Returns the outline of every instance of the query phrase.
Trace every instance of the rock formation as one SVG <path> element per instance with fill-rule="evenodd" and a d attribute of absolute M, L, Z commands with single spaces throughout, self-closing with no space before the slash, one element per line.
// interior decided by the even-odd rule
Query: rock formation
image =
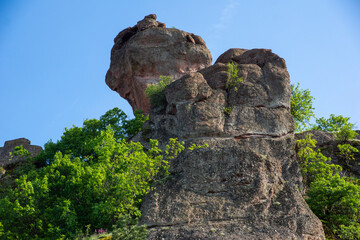
<path fill-rule="evenodd" d="M 151 28 L 139 32 L 139 24 L 120 33 L 115 40 L 116 43 L 112 51 L 112 62 L 106 78 L 108 85 L 127 99 L 135 109 L 141 106 L 145 113 L 148 102 L 143 93 L 144 86 L 150 82 L 155 82 L 159 75 L 172 75 L 176 77 L 188 73 L 166 87 L 164 91 L 166 103 L 151 107 L 150 119 L 136 138 L 145 144 L 148 138 L 158 139 L 162 147 L 170 137 L 177 137 L 189 146 L 194 143 L 199 145 L 208 144 L 210 147 L 185 151 L 170 163 L 170 177 L 162 184 L 155 185 L 153 191 L 149 193 L 143 203 L 141 224 L 147 224 L 149 231 L 148 239 L 287 239 L 325 239 L 321 221 L 312 213 L 302 196 L 302 179 L 295 154 L 294 123 L 290 110 L 290 81 L 284 60 L 268 49 L 231 49 L 221 55 L 214 65 L 208 67 L 210 55 L 199 37 L 174 29 L 156 28 L 155 19 L 145 18 Z M 235 62 L 239 70 L 238 75 L 244 80 L 235 87 L 228 87 L 232 80 L 227 68 L 229 61 Z M 186 54 L 182 55 L 183 50 L 174 53 L 174 49 L 187 49 Z M 150 53 L 145 56 L 139 54 L 149 49 Z M 196 52 L 201 55 L 192 54 L 192 49 Z"/>
<path fill-rule="evenodd" d="M 246 50 L 242 49 L 233 55 L 225 53 L 221 56 L 228 56 L 214 65 L 182 77 L 165 88 L 166 103 L 164 107 L 151 106 L 150 120 L 147 124 L 147 135 L 143 132 L 143 138 L 157 138 L 164 144 L 169 137 L 177 137 L 185 141 L 187 145 L 208 143 L 209 147 L 185 152 L 170 164 L 171 177 L 165 184 L 156 186 L 143 203 L 143 213 L 141 222 L 150 228 L 149 239 L 325 239 L 321 222 L 309 209 L 301 194 L 302 179 L 295 156 L 294 124 L 290 109 L 290 81 L 284 60 L 269 50 L 263 49 Z M 243 82 L 239 83 L 237 89 L 226 87 L 230 77 L 225 62 L 232 60 L 238 65 L 239 77 L 243 77 Z M 230 112 L 223 111 L 230 108 Z"/>
<path fill-rule="evenodd" d="M 128 101 L 134 110 L 139 109 L 148 114 L 150 109 L 149 99 L 146 97 L 145 92 L 147 85 L 158 82 L 161 75 L 178 78 L 188 73 L 197 71 L 211 65 L 212 58 L 210 53 L 201 37 L 196 35 L 172 28 L 165 28 L 165 24 L 156 21 L 156 15 L 152 14 L 147 16 L 133 27 L 126 28 L 118 34 L 114 40 L 114 45 L 111 51 L 111 62 L 110 67 L 106 75 L 106 84 L 113 90 L 117 92 Z"/>
<path fill-rule="evenodd" d="M 18 139 L 6 141 L 4 144 L 4 147 L 0 147 L 0 167 L 2 167 L 3 171 L 5 171 L 12 166 L 13 166 L 18 163 L 25 160 L 25 158 L 23 157 L 18 157 L 14 156 L 10 162 L 10 157 L 9 153 L 14 151 L 15 147 L 17 146 L 21 146 L 29 152 L 31 157 L 33 157 L 40 153 L 42 151 L 42 147 L 34 145 L 31 145 L 31 141 L 25 138 L 20 138 Z M 0 174 L 1 176 L 1 171 Z"/>

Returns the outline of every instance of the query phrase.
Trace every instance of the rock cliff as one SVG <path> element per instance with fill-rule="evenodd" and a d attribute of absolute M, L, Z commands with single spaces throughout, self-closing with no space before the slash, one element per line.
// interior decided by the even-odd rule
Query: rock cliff
<path fill-rule="evenodd" d="M 191 151 L 187 150 L 171 162 L 170 176 L 165 183 L 156 185 L 143 202 L 141 223 L 147 225 L 149 229 L 148 239 L 296 239 L 325 239 L 321 222 L 311 211 L 302 197 L 302 179 L 295 154 L 294 123 L 290 110 L 290 81 L 285 61 L 270 50 L 264 49 L 230 49 L 218 58 L 215 64 L 194 72 L 184 75 L 166 87 L 164 91 L 166 101 L 163 105 L 151 106 L 150 119 L 144 126 L 144 131 L 136 137 L 143 142 L 150 138 L 157 138 L 163 146 L 170 137 L 177 137 L 189 146 L 194 143 L 201 145 L 207 143 L 209 147 Z M 231 80 L 226 63 L 233 61 L 239 70 L 238 75 L 244 80 L 233 87 L 228 87 Z M 165 61 L 173 61 L 172 57 L 165 52 L 158 54 L 170 58 Z M 108 73 L 107 79 L 112 76 Z"/>
<path fill-rule="evenodd" d="M 188 73 L 197 71 L 211 65 L 212 58 L 210 53 L 201 37 L 173 28 L 165 28 L 165 24 L 158 22 L 155 14 L 150 14 L 140 21 L 134 26 L 125 29 L 118 34 L 114 40 L 114 45 L 111 51 L 111 60 L 110 67 L 106 75 L 106 84 L 113 90 L 119 93 L 121 97 L 125 98 L 134 110 L 139 109 L 149 114 L 150 106 L 149 100 L 144 93 L 147 85 L 158 82 L 161 75 L 178 78 Z"/>

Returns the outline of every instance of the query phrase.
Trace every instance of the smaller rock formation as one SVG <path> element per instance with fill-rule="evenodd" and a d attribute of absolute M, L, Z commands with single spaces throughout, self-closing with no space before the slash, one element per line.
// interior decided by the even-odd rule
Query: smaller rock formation
<path fill-rule="evenodd" d="M 43 150 L 41 146 L 31 145 L 31 141 L 25 138 L 18 138 L 20 139 L 10 140 L 5 142 L 4 147 L 0 147 L 0 168 L 1 166 L 3 170 L 6 170 L 18 163 L 26 160 L 26 158 L 22 157 L 18 157 L 14 156 L 10 162 L 10 157 L 9 153 L 14 151 L 15 147 L 20 146 L 21 146 L 29 152 L 31 157 L 33 157 L 37 155 Z"/>
<path fill-rule="evenodd" d="M 114 45 L 111 51 L 111 60 L 110 67 L 106 75 L 106 84 L 113 90 L 119 93 L 121 97 L 125 98 L 132 107 L 134 111 L 137 109 L 143 110 L 147 114 L 150 110 L 150 104 L 145 92 L 147 85 L 158 82 L 161 75 L 168 76 L 172 76 L 176 79 L 186 74 L 197 71 L 211 65 L 212 59 L 211 55 L 205 44 L 204 40 L 199 36 L 173 28 L 165 28 L 165 24 L 156 21 L 156 14 L 150 14 L 140 21 L 134 26 L 125 29 L 118 34 L 114 40 Z"/>

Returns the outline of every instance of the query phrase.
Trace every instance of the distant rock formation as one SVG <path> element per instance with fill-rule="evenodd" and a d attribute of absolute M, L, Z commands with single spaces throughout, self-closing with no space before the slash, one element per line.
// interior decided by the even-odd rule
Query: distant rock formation
<path fill-rule="evenodd" d="M 168 76 L 172 76 L 176 79 L 188 73 L 195 72 L 211 65 L 212 59 L 210 52 L 201 37 L 173 28 L 165 28 L 165 24 L 158 22 L 155 14 L 150 14 L 140 21 L 133 27 L 126 28 L 118 34 L 114 40 L 114 45 L 111 51 L 111 60 L 110 67 L 106 75 L 106 84 L 113 90 L 119 93 L 121 97 L 125 98 L 134 110 L 139 109 L 149 114 L 150 108 L 150 104 L 145 92 L 147 85 L 158 82 L 161 75 Z"/>
<path fill-rule="evenodd" d="M 0 167 L 1 167 L 5 170 L 18 163 L 27 160 L 23 157 L 18 157 L 14 156 L 12 160 L 10 162 L 10 157 L 9 153 L 14 151 L 15 147 L 20 146 L 21 146 L 29 152 L 31 157 L 33 157 L 40 153 L 42 151 L 42 147 L 34 145 L 31 145 L 31 141 L 25 138 L 20 138 L 18 139 L 6 141 L 4 144 L 4 147 L 0 147 Z"/>
<path fill-rule="evenodd" d="M 157 138 L 163 145 L 171 137 L 177 137 L 188 145 L 208 143 L 209 147 L 185 152 L 171 162 L 170 177 L 164 184 L 157 185 L 143 202 L 141 223 L 149 227 L 149 239 L 279 239 L 325 239 L 321 221 L 312 213 L 302 196 L 302 178 L 295 154 L 294 123 L 290 110 L 290 99 L 291 93 L 289 76 L 284 59 L 266 49 L 231 49 L 223 54 L 214 65 L 182 77 L 165 88 L 166 103 L 162 106 L 151 106 L 150 121 L 145 125 L 146 131 L 139 135 L 144 139 Z M 239 83 L 237 89 L 227 86 L 227 82 L 231 81 L 226 64 L 229 60 L 235 62 L 239 70 L 238 76 L 243 78 L 243 82 Z"/>

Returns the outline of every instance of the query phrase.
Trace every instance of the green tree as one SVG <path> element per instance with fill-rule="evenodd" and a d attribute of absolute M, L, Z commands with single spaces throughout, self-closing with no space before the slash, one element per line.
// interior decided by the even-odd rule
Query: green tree
<path fill-rule="evenodd" d="M 171 139 L 164 154 L 157 146 L 157 141 L 152 139 L 150 148 L 146 153 L 140 143 L 128 142 L 124 139 L 116 139 L 114 130 L 109 127 L 97 136 L 93 148 L 95 158 L 87 161 L 69 154 L 56 153 L 51 164 L 40 169 L 28 172 L 15 181 L 15 187 L 9 190 L 7 194 L 0 199 L 0 218 L 4 228 L 6 239 L 58 239 L 64 237 L 73 238 L 80 233 L 85 231 L 85 227 L 90 225 L 92 230 L 101 228 L 112 230 L 117 221 L 123 221 L 121 216 L 128 215 L 138 218 L 141 214 L 140 205 L 145 195 L 150 191 L 152 182 L 168 175 L 168 160 L 177 156 L 185 148 L 175 139 Z"/>
<path fill-rule="evenodd" d="M 238 74 L 238 66 L 233 62 L 229 62 L 227 65 L 227 71 L 230 75 L 230 78 L 226 85 L 226 88 L 234 88 L 235 91 L 238 91 L 238 87 L 239 83 L 243 82 L 243 77 L 239 77 Z"/>
<path fill-rule="evenodd" d="M 298 82 L 297 85 L 291 84 L 291 114 L 293 115 L 296 125 L 296 132 L 300 132 L 305 130 L 309 128 L 310 124 L 309 122 L 312 117 L 315 117 L 314 110 L 313 106 L 312 106 L 314 98 L 309 94 L 311 94 L 309 90 L 308 89 L 304 90 L 300 89 L 300 85 Z"/>
<path fill-rule="evenodd" d="M 327 119 L 323 117 L 316 119 L 316 125 L 311 128 L 314 130 L 320 130 L 330 132 L 335 132 L 339 131 L 342 127 L 346 126 L 350 126 L 352 129 L 354 126 L 354 124 L 350 123 L 350 118 L 348 117 L 344 117 L 341 115 L 336 116 L 335 114 L 331 114 L 329 118 Z"/>
<path fill-rule="evenodd" d="M 321 220 L 324 224 L 328 234 L 333 235 L 340 239 L 359 239 L 360 235 L 360 186 L 356 184 L 357 181 L 340 177 L 341 166 L 329 163 L 331 159 L 323 156 L 319 150 L 315 151 L 316 142 L 309 134 L 303 139 L 297 141 L 297 148 L 298 158 L 300 163 L 303 176 L 307 189 L 306 193 L 307 197 L 306 200 L 312 210 Z"/>
<path fill-rule="evenodd" d="M 339 142 L 344 142 L 354 138 L 358 134 L 352 129 L 356 126 L 350 122 L 350 117 L 344 117 L 341 115 L 335 116 L 337 115 L 331 114 L 329 118 L 327 119 L 323 117 L 315 120 L 317 125 L 316 125 L 311 128 L 314 130 L 320 130 L 334 133 L 336 140 L 341 141 Z"/>
<path fill-rule="evenodd" d="M 65 154 L 69 154 L 73 157 L 78 157 L 81 159 L 89 160 L 95 157 L 94 147 L 98 144 L 98 136 L 100 136 L 101 132 L 106 130 L 107 127 L 111 128 L 114 132 L 115 139 L 131 139 L 136 133 L 140 131 L 144 122 L 148 120 L 148 116 L 144 116 L 141 111 L 137 110 L 135 112 L 135 118 L 128 120 L 126 115 L 122 110 L 115 108 L 108 111 L 98 119 L 85 120 L 82 127 L 73 126 L 71 129 L 66 128 L 60 140 L 55 143 L 51 141 L 47 142 L 44 147 L 44 151 L 34 159 L 38 167 L 42 167 L 45 166 L 53 161 L 54 155 L 59 151 Z"/>

